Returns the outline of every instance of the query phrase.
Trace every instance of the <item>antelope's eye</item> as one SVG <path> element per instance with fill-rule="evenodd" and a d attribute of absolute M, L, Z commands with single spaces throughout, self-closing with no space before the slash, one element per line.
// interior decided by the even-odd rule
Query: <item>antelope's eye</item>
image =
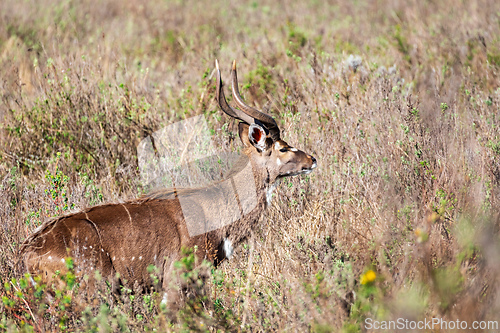
<path fill-rule="evenodd" d="M 281 148 L 279 151 L 283 153 L 287 152 L 288 150 L 288 148 L 284 147 L 286 148 Z"/>

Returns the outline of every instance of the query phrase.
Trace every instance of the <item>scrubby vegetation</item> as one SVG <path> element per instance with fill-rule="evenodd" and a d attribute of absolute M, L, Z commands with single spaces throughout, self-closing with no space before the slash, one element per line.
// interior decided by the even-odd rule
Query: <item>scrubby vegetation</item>
<path fill-rule="evenodd" d="M 500 321 L 500 264 L 500 131 L 500 3 L 496 1 L 361 1 L 338 3 L 315 1 L 241 1 L 237 3 L 188 1 L 44 0 L 34 2 L 5 0 L 0 2 L 0 322 L 0 331 L 189 331 L 365 331 L 365 319 L 382 320 L 437 318 L 466 321 Z M 232 58 L 238 60 L 242 92 L 247 102 L 272 114 L 284 130 L 283 139 L 315 156 L 320 166 L 310 175 L 286 180 L 278 189 L 273 202 L 253 237 L 217 270 L 196 264 L 190 251 L 178 265 L 179 277 L 197 289 L 173 323 L 157 294 L 124 289 L 116 298 L 109 294 L 104 280 L 99 294 L 89 301 L 70 272 L 61 277 L 65 287 L 53 291 L 50 301 L 46 295 L 51 286 L 32 287 L 19 264 L 19 247 L 28 234 L 45 220 L 92 205 L 134 198 L 144 193 L 138 170 L 137 144 L 158 129 L 191 116 L 204 115 L 221 150 L 229 151 L 238 147 L 237 126 L 215 106 L 214 60 L 218 58 L 227 79 Z M 200 275 L 208 276 L 207 287 L 199 286 Z"/>

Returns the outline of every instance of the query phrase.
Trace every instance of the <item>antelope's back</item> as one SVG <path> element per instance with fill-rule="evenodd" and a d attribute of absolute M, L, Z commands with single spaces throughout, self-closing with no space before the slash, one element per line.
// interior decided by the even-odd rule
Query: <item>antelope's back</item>
<path fill-rule="evenodd" d="M 179 233 L 179 213 L 178 200 L 165 200 L 152 199 L 126 203 L 97 206 L 83 211 L 46 222 L 34 231 L 21 246 L 21 254 L 27 270 L 32 274 L 41 276 L 45 283 L 52 283 L 55 271 L 66 272 L 66 258 L 71 257 L 74 262 L 75 274 L 79 277 L 86 275 L 92 277 L 97 269 L 104 277 L 113 278 L 118 272 L 123 280 L 145 284 L 150 284 L 150 278 L 146 268 L 151 264 L 161 267 L 165 257 L 170 257 L 180 251 L 182 238 Z"/>

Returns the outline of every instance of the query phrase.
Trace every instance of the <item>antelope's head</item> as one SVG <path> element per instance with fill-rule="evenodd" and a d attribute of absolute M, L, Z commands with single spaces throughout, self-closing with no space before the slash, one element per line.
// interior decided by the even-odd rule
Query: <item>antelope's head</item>
<path fill-rule="evenodd" d="M 241 121 L 239 125 L 239 135 L 241 140 L 245 147 L 244 153 L 254 162 L 261 173 L 265 175 L 268 183 L 272 184 L 278 179 L 283 177 L 304 174 L 309 174 L 317 165 L 316 159 L 312 156 L 291 146 L 280 138 L 280 131 L 275 120 L 270 116 L 256 109 L 245 104 L 239 92 L 237 79 L 236 62 L 233 62 L 232 71 L 232 92 L 233 98 L 238 108 L 231 107 L 226 101 L 222 85 L 221 75 L 217 60 L 216 67 L 217 80 L 216 95 L 218 104 L 223 111 L 230 116 Z"/>

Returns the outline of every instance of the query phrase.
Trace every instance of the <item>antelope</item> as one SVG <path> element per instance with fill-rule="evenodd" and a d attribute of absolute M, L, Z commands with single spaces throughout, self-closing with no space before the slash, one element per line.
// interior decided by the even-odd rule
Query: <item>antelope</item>
<path fill-rule="evenodd" d="M 132 287 L 136 282 L 146 289 L 154 285 L 147 266 L 154 265 L 160 269 L 159 286 L 166 291 L 174 268 L 174 262 L 181 259 L 181 248 L 197 248 L 195 254 L 199 260 L 209 260 L 215 267 L 230 258 L 235 248 L 247 238 L 255 227 L 262 213 L 270 203 L 272 192 L 280 178 L 310 173 L 317 165 L 316 158 L 291 146 L 281 139 L 277 122 L 270 116 L 244 103 L 238 89 L 236 62 L 232 65 L 232 96 L 238 108 L 230 107 L 225 98 L 219 65 L 216 60 L 216 100 L 221 110 L 234 119 L 239 120 L 238 129 L 246 164 L 246 173 L 233 173 L 225 184 L 232 184 L 233 196 L 216 190 L 224 187 L 222 183 L 203 188 L 177 188 L 158 190 L 137 199 L 121 203 L 99 205 L 45 222 L 26 239 L 20 249 L 23 261 L 28 272 L 41 277 L 41 281 L 48 284 L 57 283 L 56 272 L 67 272 L 65 258 L 73 257 L 75 274 L 80 279 L 86 274 L 91 282 L 96 270 L 104 277 L 111 280 L 119 274 L 118 284 Z M 218 225 L 203 228 L 203 217 L 223 216 L 225 211 L 231 210 L 226 203 L 232 200 L 236 205 L 236 217 L 229 223 L 222 222 Z M 194 217 L 202 220 L 192 222 L 200 224 L 201 228 L 189 226 Z M 185 217 L 191 213 L 190 221 Z"/>

